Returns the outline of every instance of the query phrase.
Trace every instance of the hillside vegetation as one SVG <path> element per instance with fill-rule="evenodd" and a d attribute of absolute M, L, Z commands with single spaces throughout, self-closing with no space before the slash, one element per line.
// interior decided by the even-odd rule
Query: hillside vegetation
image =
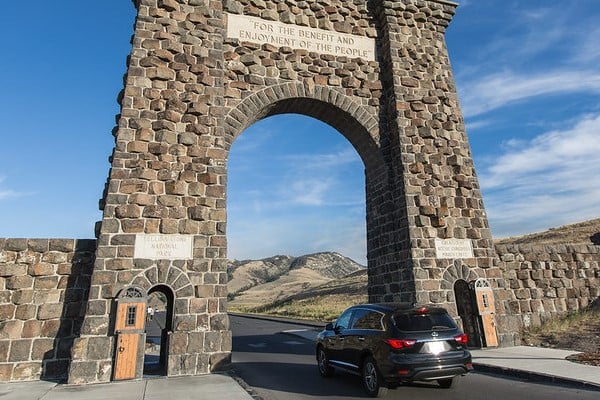
<path fill-rule="evenodd" d="M 360 271 L 366 271 L 365 267 L 348 258 L 336 253 L 324 252 L 299 257 L 283 256 L 277 256 L 261 260 L 231 261 L 228 266 L 229 284 L 228 282 L 229 300 L 228 307 L 230 311 L 249 312 L 269 304 L 275 304 L 296 294 L 300 294 Z"/>
<path fill-rule="evenodd" d="M 495 240 L 495 244 L 527 244 L 534 245 L 557 244 L 591 244 L 600 245 L 600 218 L 577 223 L 566 225 L 556 228 L 552 228 L 546 231 L 515 237 L 504 238 Z"/>

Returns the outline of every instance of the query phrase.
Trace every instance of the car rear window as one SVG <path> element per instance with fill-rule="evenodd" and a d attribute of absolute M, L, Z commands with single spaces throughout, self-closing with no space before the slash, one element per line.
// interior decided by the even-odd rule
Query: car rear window
<path fill-rule="evenodd" d="M 457 327 L 451 317 L 446 312 L 422 313 L 411 312 L 409 313 L 396 313 L 393 317 L 393 321 L 397 329 L 401 331 L 420 331 L 457 329 Z"/>

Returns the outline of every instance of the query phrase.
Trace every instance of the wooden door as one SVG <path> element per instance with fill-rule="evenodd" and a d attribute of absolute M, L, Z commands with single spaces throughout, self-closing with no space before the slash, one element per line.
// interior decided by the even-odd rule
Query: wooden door
<path fill-rule="evenodd" d="M 135 333 L 130 334 L 124 333 L 119 333 L 117 337 L 117 348 L 113 380 L 119 380 L 134 379 L 136 376 L 136 369 L 138 353 L 139 334 Z"/>
<path fill-rule="evenodd" d="M 143 351 L 145 322 L 146 318 L 146 299 L 139 288 L 127 288 L 117 300 L 117 305 L 115 325 L 116 340 L 114 365 L 113 372 L 113 380 L 122 380 L 138 378 L 142 376 L 143 362 L 140 358 L 144 356 Z"/>
<path fill-rule="evenodd" d="M 485 341 L 487 347 L 498 346 L 497 333 L 495 323 L 495 306 L 493 292 L 491 287 L 486 279 L 481 278 L 476 280 L 475 285 L 475 292 L 479 314 L 481 319 Z"/>

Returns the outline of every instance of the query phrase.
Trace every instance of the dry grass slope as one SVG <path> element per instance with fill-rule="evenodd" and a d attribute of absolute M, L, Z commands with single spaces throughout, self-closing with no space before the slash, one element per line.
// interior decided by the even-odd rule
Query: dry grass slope
<path fill-rule="evenodd" d="M 572 224 L 566 225 L 556 228 L 552 228 L 547 231 L 529 234 L 517 237 L 504 238 L 495 240 L 495 244 L 528 244 L 532 245 L 555 244 L 591 244 L 600 245 L 600 218 Z"/>

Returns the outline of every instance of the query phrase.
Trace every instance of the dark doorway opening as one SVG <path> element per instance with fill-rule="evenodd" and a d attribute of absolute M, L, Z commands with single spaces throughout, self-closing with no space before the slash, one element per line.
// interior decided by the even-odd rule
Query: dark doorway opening
<path fill-rule="evenodd" d="M 454 291 L 458 313 L 461 319 L 463 326 L 463 331 L 468 335 L 468 347 L 478 348 L 482 347 L 481 332 L 479 317 L 475 300 L 474 292 L 468 283 L 464 280 L 457 280 L 454 285 Z"/>
<path fill-rule="evenodd" d="M 156 285 L 148 291 L 147 312 L 146 329 L 145 327 L 146 338 L 144 360 L 144 375 L 150 376 L 153 375 L 167 375 L 168 344 L 169 334 L 172 330 L 174 295 L 172 290 L 167 285 Z"/>

